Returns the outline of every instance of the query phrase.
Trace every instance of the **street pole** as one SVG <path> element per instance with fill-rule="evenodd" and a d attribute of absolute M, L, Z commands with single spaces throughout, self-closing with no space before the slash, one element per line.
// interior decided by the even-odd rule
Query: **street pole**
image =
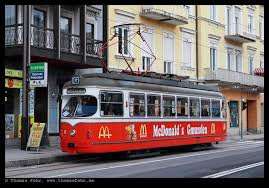
<path fill-rule="evenodd" d="M 241 122 L 240 121 L 241 127 L 241 132 L 240 130 L 241 134 L 241 142 L 243 139 L 243 128 L 242 117 L 243 103 L 243 98 L 241 94 L 241 102 L 240 100 L 241 104 L 240 112 L 241 110 L 240 114 L 241 112 L 241 116 L 240 120 Z"/>
<path fill-rule="evenodd" d="M 27 142 L 30 133 L 29 120 L 29 115 L 28 117 L 29 111 L 28 112 L 29 106 L 29 78 L 28 71 L 30 64 L 30 9 L 31 5 L 24 5 L 23 18 L 23 93 L 22 98 L 23 96 L 22 107 L 22 119 L 21 146 L 21 150 L 26 150 Z"/>

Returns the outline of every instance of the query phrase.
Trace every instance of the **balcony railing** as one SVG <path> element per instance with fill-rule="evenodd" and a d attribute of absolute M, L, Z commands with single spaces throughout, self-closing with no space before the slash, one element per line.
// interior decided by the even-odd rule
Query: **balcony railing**
<path fill-rule="evenodd" d="M 239 83 L 243 85 L 254 86 L 264 87 L 264 77 L 252 75 L 244 73 L 233 71 L 232 71 L 225 69 L 220 69 L 214 70 L 214 71 L 208 68 L 205 68 L 205 80 L 217 80 L 226 82 L 231 83 Z"/>
<path fill-rule="evenodd" d="M 9 46 L 20 45 L 23 43 L 23 25 L 21 24 L 17 24 L 15 25 L 11 25 L 5 26 L 5 46 Z"/>
<path fill-rule="evenodd" d="M 62 51 L 71 53 L 80 54 L 80 37 L 81 36 L 68 33 L 65 33 L 61 32 L 60 42 L 61 50 Z"/>
<path fill-rule="evenodd" d="M 33 25 L 31 25 L 31 29 L 30 40 L 31 46 L 38 48 L 54 49 L 54 31 L 53 29 L 45 28 L 39 28 Z M 61 32 L 60 35 L 60 41 L 61 51 L 76 54 L 82 54 L 81 50 L 80 37 L 81 36 L 68 33 L 65 33 Z M 17 24 L 15 25 L 10 25 L 5 27 L 5 45 L 6 47 L 17 46 L 21 46 L 23 43 L 23 24 Z M 100 50 L 102 46 L 102 41 L 93 39 L 87 37 L 86 40 L 86 51 L 87 55 L 97 55 L 98 51 L 100 56 L 102 56 L 103 55 Z"/>
<path fill-rule="evenodd" d="M 30 42 L 32 46 L 42 48 L 46 48 L 53 49 L 54 47 L 54 35 L 53 29 L 45 28 L 39 28 L 33 25 L 31 27 L 30 38 Z M 19 24 L 15 25 L 5 26 L 5 46 L 13 46 L 22 45 L 23 43 L 23 26 L 22 24 Z"/>
<path fill-rule="evenodd" d="M 101 52 L 101 48 L 103 44 L 103 42 L 99 40 L 95 40 L 87 37 L 86 40 L 86 53 L 90 55 L 98 55 L 98 52 L 101 57 L 103 56 L 102 50 Z"/>
<path fill-rule="evenodd" d="M 152 19 L 175 25 L 178 25 L 187 24 L 188 16 L 188 9 L 181 5 L 143 5 L 142 8 L 142 12 L 139 14 L 142 16 Z"/>

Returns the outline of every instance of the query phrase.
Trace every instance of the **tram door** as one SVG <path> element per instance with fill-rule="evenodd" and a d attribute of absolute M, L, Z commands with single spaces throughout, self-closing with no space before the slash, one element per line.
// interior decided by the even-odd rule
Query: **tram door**
<path fill-rule="evenodd" d="M 239 127 L 239 121 L 238 106 L 238 101 L 230 101 L 230 127 Z"/>

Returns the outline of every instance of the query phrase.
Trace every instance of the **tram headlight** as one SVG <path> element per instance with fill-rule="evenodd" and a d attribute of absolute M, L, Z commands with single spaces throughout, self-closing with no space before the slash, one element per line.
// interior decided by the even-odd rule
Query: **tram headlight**
<path fill-rule="evenodd" d="M 70 130 L 69 134 L 71 135 L 69 136 L 73 136 L 71 137 L 75 136 L 76 132 L 75 130 Z"/>

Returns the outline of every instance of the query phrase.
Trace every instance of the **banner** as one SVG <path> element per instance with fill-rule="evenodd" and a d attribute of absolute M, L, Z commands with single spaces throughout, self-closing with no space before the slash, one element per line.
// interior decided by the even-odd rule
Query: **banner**
<path fill-rule="evenodd" d="M 30 135 L 27 143 L 27 148 L 31 147 L 38 148 L 39 148 L 41 141 L 44 129 L 46 124 L 45 123 L 35 122 L 35 124 L 34 122 L 30 131 Z"/>

